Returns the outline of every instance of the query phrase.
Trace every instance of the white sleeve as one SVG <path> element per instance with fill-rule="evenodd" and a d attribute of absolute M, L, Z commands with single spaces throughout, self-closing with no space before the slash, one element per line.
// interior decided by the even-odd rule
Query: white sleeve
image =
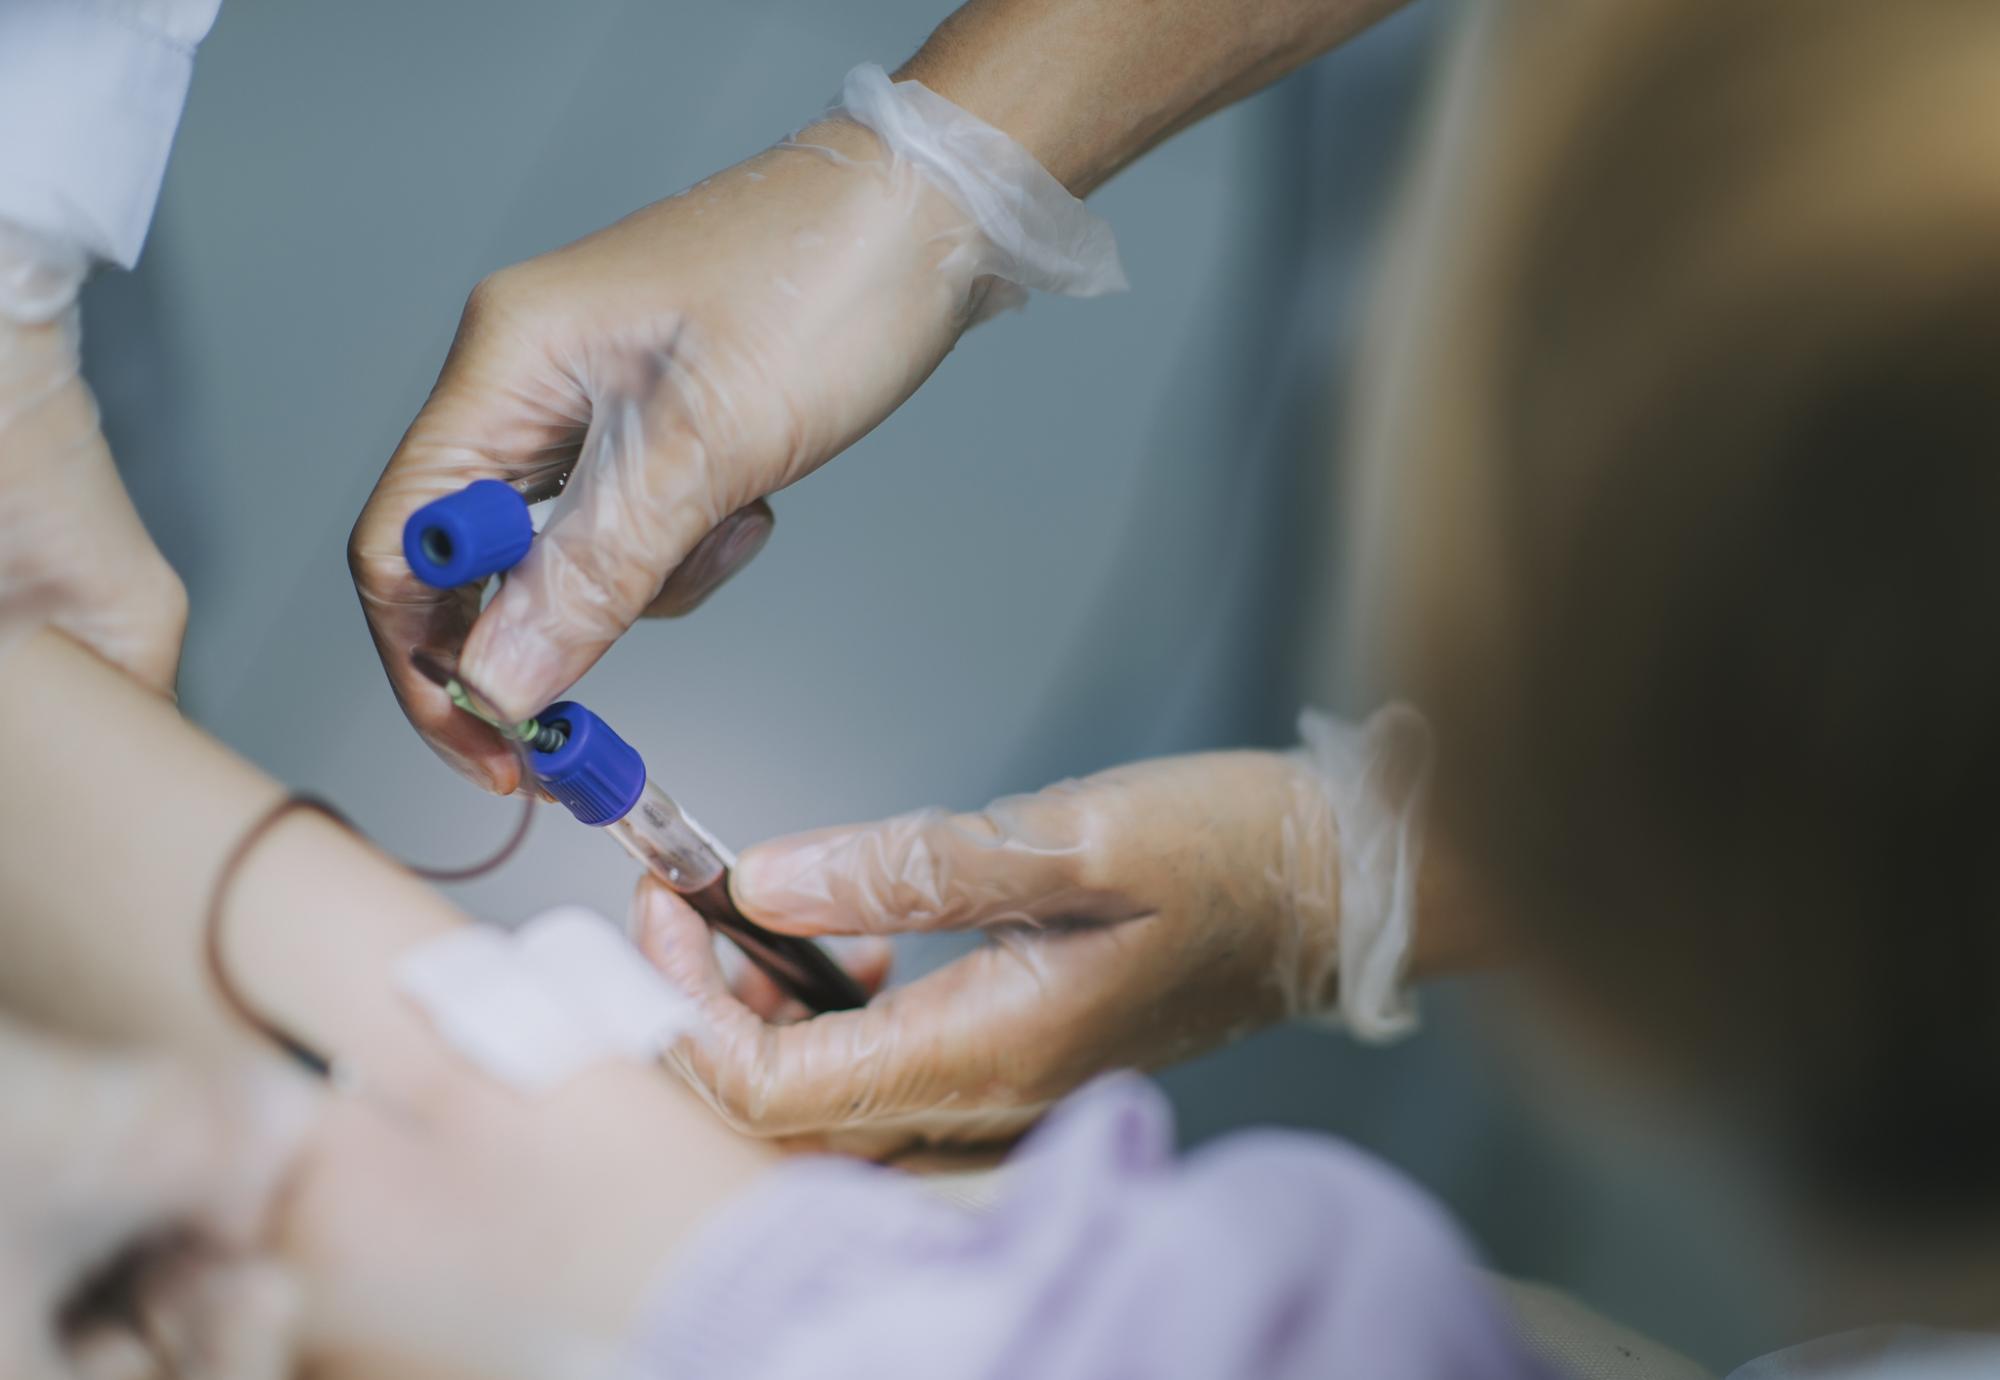
<path fill-rule="evenodd" d="M 149 225 L 191 75 L 194 50 L 215 19 L 220 0 L 0 0 L 0 219 L 31 232 L 43 241 L 127 267 L 136 262 Z"/>

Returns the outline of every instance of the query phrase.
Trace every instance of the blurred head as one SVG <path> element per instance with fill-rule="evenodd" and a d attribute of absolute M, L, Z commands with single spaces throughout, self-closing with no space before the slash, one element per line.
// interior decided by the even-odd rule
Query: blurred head
<path fill-rule="evenodd" d="M 1407 477 L 1399 503 L 1400 673 L 1439 721 L 1441 829 L 1475 867 L 1496 908 L 1599 1030 L 1751 1132 L 1821 1219 L 1943 1244 L 2000 1230 L 2000 74 L 2000 5 L 1980 0 L 1625 0 L 1615 5 L 1538 0 L 1498 19 L 1484 76 L 1464 90 L 1428 209 L 1432 242 L 1413 260 L 1381 449 Z"/>

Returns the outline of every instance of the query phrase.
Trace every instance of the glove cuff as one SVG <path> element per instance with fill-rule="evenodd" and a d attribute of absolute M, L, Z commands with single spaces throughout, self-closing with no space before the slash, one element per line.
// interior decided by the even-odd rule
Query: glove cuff
<path fill-rule="evenodd" d="M 1339 839 L 1338 1007 L 1325 1018 L 1369 1042 L 1387 1042 L 1412 1033 L 1418 1025 L 1415 1001 L 1405 988 L 1405 975 L 1414 939 L 1425 812 L 1433 754 L 1432 733 L 1422 714 L 1404 703 L 1387 705 L 1358 727 L 1309 710 L 1301 714 L 1302 754 L 1319 775 L 1327 791 Z"/>
<path fill-rule="evenodd" d="M 905 161 L 964 210 L 985 239 L 988 251 L 980 270 L 1023 289 L 1086 297 L 1124 290 L 1128 286 L 1110 225 L 1085 207 L 1017 141 L 915 81 L 892 82 L 879 64 L 857 65 L 847 76 L 835 112 L 874 131 L 895 159 Z"/>

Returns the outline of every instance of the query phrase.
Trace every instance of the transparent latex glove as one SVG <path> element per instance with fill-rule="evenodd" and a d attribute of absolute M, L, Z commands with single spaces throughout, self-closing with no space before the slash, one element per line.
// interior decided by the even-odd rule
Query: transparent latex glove
<path fill-rule="evenodd" d="M 1015 143 L 914 83 L 892 84 L 872 66 L 850 74 L 841 111 L 754 158 L 563 249 L 497 273 L 474 290 L 435 388 L 393 457 L 351 535 L 350 564 L 380 654 L 406 714 L 443 757 L 492 790 L 515 788 L 518 759 L 407 665 L 410 647 L 459 648 L 468 678 L 510 715 L 528 716 L 559 696 L 640 616 L 688 613 L 763 545 L 773 522 L 763 498 L 802 477 L 873 428 L 928 376 L 974 319 L 1029 287 L 1087 295 L 1123 285 L 1110 233 Z M 418 506 L 480 478 L 503 478 L 531 495 L 552 491 L 566 474 L 569 481 L 532 549 L 482 614 L 476 589 L 436 592 L 411 577 L 400 547 L 402 525 Z"/>
<path fill-rule="evenodd" d="M 179 579 L 154 546 L 123 487 L 101 429 L 94 400 L 78 369 L 79 326 L 73 296 L 81 269 L 43 265 L 33 239 L 0 225 L 0 648 L 10 636 L 44 623 L 54 625 L 151 686 L 172 693 L 186 619 L 186 595 Z"/>
<path fill-rule="evenodd" d="M 20 1380 L 106 1380 L 137 1376 L 166 1380 L 274 1380 L 289 1375 L 296 1302 L 289 1276 L 256 1252 L 274 1194 L 302 1143 L 311 1109 L 310 1094 L 286 1080 L 208 1077 L 165 1060 L 90 1053 L 0 1021 L 0 1089 L 9 1110 L 0 1123 L 0 1351 Z"/>
<path fill-rule="evenodd" d="M 1365 1033 L 1387 1035 L 1409 1023 L 1399 988 L 1412 936 L 1418 821 L 1429 736 L 1413 711 L 1392 709 L 1358 729 L 1310 719 L 1307 747 L 1295 753 L 1230 752 L 1140 763 L 956 816 L 932 811 L 769 843 L 748 851 L 735 871 L 735 895 L 746 914 L 775 929 L 813 936 L 979 929 L 993 942 L 908 986 L 887 989 L 864 1009 L 773 1025 L 730 991 L 699 918 L 666 889 L 642 884 L 636 910 L 641 944 L 656 963 L 702 1005 L 704 1023 L 674 1051 L 674 1060 L 730 1121 L 763 1134 L 810 1138 L 864 1153 L 1002 1138 L 1019 1130 L 1048 1104 L 1107 1068 L 1154 1068 L 1210 1049 L 1275 1021 L 1335 1011 Z"/>

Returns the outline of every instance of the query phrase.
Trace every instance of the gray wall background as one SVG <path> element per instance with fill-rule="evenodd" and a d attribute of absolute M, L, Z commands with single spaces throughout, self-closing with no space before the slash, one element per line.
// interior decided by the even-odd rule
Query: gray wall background
<path fill-rule="evenodd" d="M 1288 741 L 1302 685 L 1317 681 L 1336 639 L 1302 626 L 1301 583 L 1336 526 L 1327 483 L 1343 408 L 1335 381 L 1352 347 L 1373 237 L 1402 162 L 1442 12 L 1418 8 L 1262 97 L 1194 129 L 1106 188 L 1095 203 L 1119 231 L 1134 292 L 1091 303 L 1044 300 L 975 332 L 918 397 L 849 454 L 779 498 L 778 535 L 760 560 L 693 620 L 634 633 L 584 683 L 589 699 L 645 751 L 659 778 L 722 837 L 737 841 L 936 802 L 960 807 L 1144 754 Z M 207 46 L 143 266 L 92 285 L 87 306 L 87 361 L 131 489 L 194 601 L 182 696 L 191 715 L 284 780 L 338 799 L 370 832 L 411 857 L 460 860 L 493 843 L 511 816 L 433 761 L 402 721 L 379 675 L 343 565 L 346 528 L 437 371 L 467 289 L 484 273 L 575 237 L 762 147 L 819 110 L 855 61 L 900 61 L 943 13 L 939 0 L 762 0 L 752 3 L 230 0 Z M 1427 1033 L 1391 1051 L 1360 1050 L 1323 1031 L 1280 1031 L 1166 1076 L 1190 1141 L 1268 1121 L 1334 1130 L 1379 1150 L 1442 1194 L 1500 1269 L 1546 1278 L 1720 1366 L 1763 1341 L 1687 1203 L 1658 1199 L 1526 1116 L 1518 1066 L 1493 1053 L 1485 992 L 1467 983 L 1431 993 Z M 570 899 L 622 914 L 633 872 L 611 844 L 550 813 L 507 873 L 461 889 L 462 904 L 503 923 Z M 945 956 L 917 945 L 903 957 L 913 972 Z"/>

